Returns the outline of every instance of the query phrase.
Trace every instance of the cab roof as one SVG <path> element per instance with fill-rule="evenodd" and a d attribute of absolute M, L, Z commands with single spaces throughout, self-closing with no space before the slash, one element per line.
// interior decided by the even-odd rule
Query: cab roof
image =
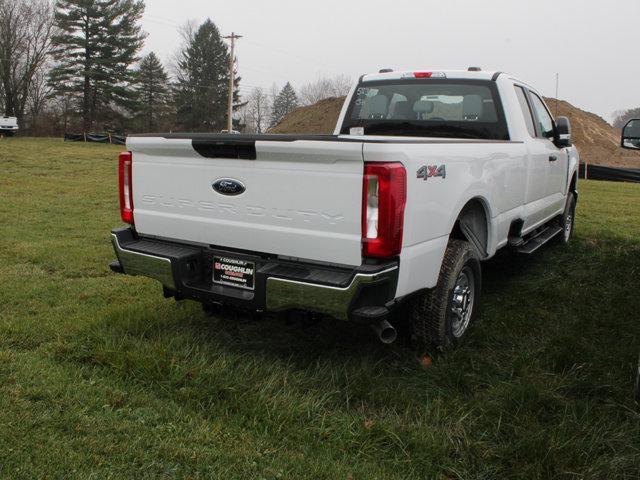
<path fill-rule="evenodd" d="M 479 71 L 457 70 L 452 70 L 433 68 L 420 68 L 409 70 L 367 74 L 362 77 L 363 82 L 386 80 L 394 80 L 408 78 L 420 78 L 415 75 L 416 73 L 425 75 L 431 73 L 431 77 L 424 76 L 421 78 L 436 78 L 458 79 L 481 80 L 491 80 L 501 72 L 493 71 Z"/>

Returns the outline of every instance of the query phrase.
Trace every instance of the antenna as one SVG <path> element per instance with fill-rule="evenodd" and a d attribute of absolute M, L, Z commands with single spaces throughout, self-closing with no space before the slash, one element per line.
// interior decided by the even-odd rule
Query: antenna
<path fill-rule="evenodd" d="M 559 102 L 558 98 L 559 92 L 559 73 L 556 73 L 556 84 L 555 103 L 555 115 L 557 118 L 558 114 Z"/>

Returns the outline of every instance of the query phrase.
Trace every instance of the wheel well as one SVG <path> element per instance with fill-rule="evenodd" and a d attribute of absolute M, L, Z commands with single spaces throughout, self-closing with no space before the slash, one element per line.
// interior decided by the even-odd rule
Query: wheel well
<path fill-rule="evenodd" d="M 570 185 L 568 192 L 572 192 L 574 195 L 575 200 L 577 203 L 578 197 L 577 186 L 578 172 L 574 172 Z"/>
<path fill-rule="evenodd" d="M 483 203 L 480 199 L 471 199 L 464 207 L 458 216 L 451 233 L 450 238 L 468 241 L 477 251 L 479 255 L 483 258 L 487 256 L 488 239 L 488 226 L 486 209 Z"/>

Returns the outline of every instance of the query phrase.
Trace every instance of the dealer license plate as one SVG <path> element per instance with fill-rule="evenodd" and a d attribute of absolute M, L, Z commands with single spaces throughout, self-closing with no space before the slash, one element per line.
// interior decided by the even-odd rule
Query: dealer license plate
<path fill-rule="evenodd" d="M 255 269 L 255 263 L 232 258 L 215 256 L 213 260 L 213 283 L 240 288 L 250 290 L 254 290 Z"/>

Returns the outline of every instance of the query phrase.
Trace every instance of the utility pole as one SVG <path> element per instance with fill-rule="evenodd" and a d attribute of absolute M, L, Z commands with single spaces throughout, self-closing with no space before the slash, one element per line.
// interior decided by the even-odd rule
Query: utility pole
<path fill-rule="evenodd" d="M 228 112 L 227 133 L 231 134 L 233 130 L 233 97 L 235 77 L 235 40 L 242 38 L 242 36 L 236 35 L 233 31 L 232 34 L 228 36 L 222 37 L 230 40 L 230 52 L 229 75 L 229 84 L 228 107 Z"/>

